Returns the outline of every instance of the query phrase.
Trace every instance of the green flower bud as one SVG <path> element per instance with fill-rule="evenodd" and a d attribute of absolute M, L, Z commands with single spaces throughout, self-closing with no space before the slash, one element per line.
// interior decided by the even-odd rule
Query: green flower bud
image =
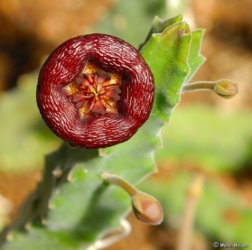
<path fill-rule="evenodd" d="M 232 97 L 238 93 L 238 87 L 236 83 L 232 82 L 229 80 L 220 80 L 216 82 L 214 89 L 215 93 L 223 97 L 228 98 Z"/>

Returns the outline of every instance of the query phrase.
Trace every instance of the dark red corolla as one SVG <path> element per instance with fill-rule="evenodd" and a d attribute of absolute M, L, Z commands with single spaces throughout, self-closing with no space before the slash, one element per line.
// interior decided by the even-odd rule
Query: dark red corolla
<path fill-rule="evenodd" d="M 150 69 L 140 54 L 133 46 L 118 38 L 109 35 L 101 34 L 92 34 L 81 36 L 68 40 L 54 50 L 45 63 L 42 68 L 39 77 L 37 89 L 37 103 L 42 116 L 47 124 L 53 132 L 64 140 L 72 144 L 87 148 L 97 148 L 110 146 L 128 140 L 148 118 L 152 107 L 154 95 L 154 80 Z"/>

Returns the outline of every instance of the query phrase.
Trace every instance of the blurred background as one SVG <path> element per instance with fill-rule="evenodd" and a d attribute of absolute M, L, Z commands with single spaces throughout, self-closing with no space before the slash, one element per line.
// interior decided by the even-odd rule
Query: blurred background
<path fill-rule="evenodd" d="M 157 197 L 162 203 L 165 213 L 165 221 L 161 226 L 151 227 L 140 223 L 130 214 L 129 219 L 133 227 L 133 233 L 128 237 L 109 249 L 114 250 L 134 249 L 143 250 L 171 250 L 176 248 L 183 212 L 186 206 L 188 188 L 199 173 L 205 177 L 202 193 L 198 199 L 192 241 L 192 249 L 197 250 L 213 249 L 212 242 L 242 243 L 250 245 L 247 249 L 252 249 L 252 111 L 252 90 L 250 86 L 252 82 L 252 21 L 251 16 L 252 0 L 228 0 L 224 1 L 214 0 L 147 0 L 143 1 L 127 0 L 35 0 L 0 0 L 0 112 L 1 121 L 0 130 L 0 229 L 14 218 L 24 198 L 29 194 L 41 177 L 44 155 L 56 149 L 60 144 L 60 140 L 53 135 L 42 122 L 35 101 L 35 92 L 38 73 L 42 62 L 53 49 L 65 40 L 71 37 L 92 32 L 108 33 L 122 38 L 136 46 L 144 40 L 155 15 L 165 18 L 181 13 L 192 28 L 202 28 L 206 29 L 201 52 L 208 59 L 193 80 L 217 80 L 223 78 L 228 78 L 239 83 L 240 92 L 236 97 L 226 100 L 207 92 L 187 94 L 183 96 L 181 102 L 173 114 L 170 124 L 163 131 L 163 147 L 157 154 L 158 173 L 142 184 L 141 188 Z"/>

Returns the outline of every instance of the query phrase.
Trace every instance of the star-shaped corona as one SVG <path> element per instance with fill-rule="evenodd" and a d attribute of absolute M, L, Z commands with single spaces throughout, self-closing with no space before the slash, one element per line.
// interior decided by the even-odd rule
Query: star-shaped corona
<path fill-rule="evenodd" d="M 83 118 L 88 114 L 92 113 L 104 115 L 107 112 L 116 113 L 118 112 L 117 101 L 119 101 L 121 92 L 120 87 L 122 80 L 121 75 L 111 72 L 107 72 L 103 70 L 98 67 L 93 63 L 87 62 L 80 74 L 69 84 L 62 89 L 67 94 L 78 110 L 80 117 Z"/>

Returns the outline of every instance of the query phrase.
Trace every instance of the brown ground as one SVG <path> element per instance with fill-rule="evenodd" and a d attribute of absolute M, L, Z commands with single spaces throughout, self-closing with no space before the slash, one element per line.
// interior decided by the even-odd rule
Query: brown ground
<path fill-rule="evenodd" d="M 36 4 L 33 0 L 28 0 L 24 1 L 20 0 L 14 1 L 0 0 L 0 27 L 1 25 L 0 39 L 1 43 L 0 48 L 0 89 L 7 89 L 15 85 L 16 81 L 20 74 L 26 73 L 39 68 L 41 58 L 48 53 L 59 44 L 70 37 L 87 33 L 92 25 L 101 19 L 108 9 L 113 4 L 114 0 L 77 0 L 73 1 L 67 0 L 36 0 Z"/>

